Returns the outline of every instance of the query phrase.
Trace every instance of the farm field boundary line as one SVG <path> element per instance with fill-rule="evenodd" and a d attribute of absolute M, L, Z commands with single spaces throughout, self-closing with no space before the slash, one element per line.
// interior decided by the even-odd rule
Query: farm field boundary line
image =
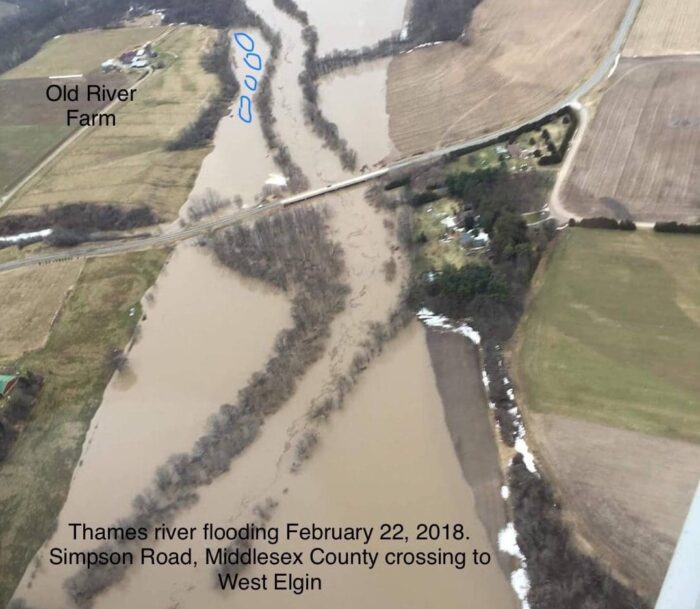
<path fill-rule="evenodd" d="M 544 119 L 568 106 L 577 105 L 578 99 L 592 90 L 610 74 L 616 63 L 643 0 L 631 0 L 607 55 L 593 74 L 574 91 L 545 111 L 521 123 L 483 135 L 465 142 L 454 144 L 416 155 L 385 168 L 367 173 L 324 187 L 295 195 L 266 206 L 247 210 L 189 228 L 137 241 L 118 242 L 106 245 L 77 248 L 65 253 L 45 254 L 0 264 L 0 273 L 27 266 L 50 263 L 80 258 L 103 256 L 133 251 L 139 251 L 165 246 L 169 244 L 203 235 L 211 231 L 285 207 L 358 185 L 385 176 L 391 171 L 407 169 L 420 164 L 437 160 L 444 156 L 470 148 L 485 145 Z M 53 154 L 58 155 L 62 148 Z"/>

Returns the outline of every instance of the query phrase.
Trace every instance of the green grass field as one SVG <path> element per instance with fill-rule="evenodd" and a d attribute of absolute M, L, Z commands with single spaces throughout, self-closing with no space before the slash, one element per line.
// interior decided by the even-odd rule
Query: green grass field
<path fill-rule="evenodd" d="M 124 28 L 105 30 L 88 30 L 83 32 L 61 36 L 46 43 L 34 57 L 2 75 L 0 79 L 17 79 L 72 74 L 86 74 L 100 68 L 101 63 L 108 59 L 113 58 L 132 48 L 153 40 L 166 31 L 166 27 Z"/>
<path fill-rule="evenodd" d="M 549 262 L 523 327 L 516 359 L 518 375 L 529 409 L 538 412 L 562 414 L 647 433 L 700 443 L 700 237 L 679 235 L 660 235 L 646 231 L 631 233 L 578 229 L 572 229 L 563 236 Z"/>
<path fill-rule="evenodd" d="M 69 488 L 72 474 L 80 456 L 83 440 L 110 376 L 103 360 L 109 348 L 125 346 L 141 316 L 140 300 L 147 288 L 153 284 L 168 254 L 164 249 L 147 252 L 88 260 L 74 290 L 70 295 L 44 347 L 23 357 L 17 364 L 45 377 L 45 384 L 28 425 L 23 429 L 9 458 L 2 465 L 2 483 L 0 489 L 0 606 L 5 606 L 25 569 L 40 546 L 50 535 Z M 129 315 L 133 306 L 135 314 Z"/>

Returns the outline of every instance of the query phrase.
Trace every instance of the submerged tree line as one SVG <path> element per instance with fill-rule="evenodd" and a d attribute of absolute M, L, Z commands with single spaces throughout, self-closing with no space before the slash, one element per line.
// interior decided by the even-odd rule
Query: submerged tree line
<path fill-rule="evenodd" d="M 197 501 L 197 489 L 212 482 L 215 478 L 228 471 L 231 463 L 256 437 L 265 418 L 278 410 L 293 393 L 298 379 L 323 355 L 330 333 L 330 324 L 333 318 L 344 309 L 349 288 L 343 283 L 344 259 L 342 247 L 329 239 L 326 218 L 322 212 L 311 207 L 284 212 L 258 221 L 252 226 L 237 226 L 220 231 L 211 238 L 210 247 L 223 264 L 247 276 L 262 280 L 288 293 L 292 300 L 292 327 L 281 331 L 276 339 L 273 353 L 265 368 L 252 376 L 233 404 L 226 404 L 209 420 L 206 433 L 199 438 L 190 452 L 173 456 L 157 470 L 154 480 L 133 502 L 133 513 L 117 525 L 124 527 L 152 527 L 172 520 L 176 514 Z M 89 606 L 97 595 L 124 578 L 128 565 L 105 565 L 82 570 L 65 582 L 65 589 L 78 606 Z M 98 551 L 124 550 L 125 541 L 101 546 Z"/>
<path fill-rule="evenodd" d="M 302 38 L 306 46 L 306 50 L 304 54 L 304 70 L 299 76 L 299 83 L 305 98 L 304 109 L 305 119 L 311 126 L 316 134 L 323 139 L 328 147 L 338 154 L 342 167 L 347 170 L 355 170 L 357 163 L 357 153 L 351 149 L 347 141 L 340 136 L 338 126 L 326 118 L 321 109 L 317 82 L 314 76 L 315 70 L 314 66 L 317 60 L 318 34 L 315 27 L 310 24 L 308 14 L 299 8 L 294 0 L 274 0 L 274 6 L 286 13 L 302 25 Z"/>

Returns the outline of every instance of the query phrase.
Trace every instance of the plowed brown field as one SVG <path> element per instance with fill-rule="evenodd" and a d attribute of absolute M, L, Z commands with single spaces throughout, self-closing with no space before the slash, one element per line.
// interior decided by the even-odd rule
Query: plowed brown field
<path fill-rule="evenodd" d="M 579 532 L 594 545 L 596 553 L 627 579 L 641 594 L 653 600 L 658 593 L 700 475 L 700 446 L 613 428 L 557 415 L 534 415 L 534 431 L 549 471 L 553 476 L 564 499 L 564 509 L 573 516 Z"/>
<path fill-rule="evenodd" d="M 572 0 L 485 0 L 475 10 L 469 34 L 471 42 L 468 47 L 455 41 L 421 49 L 395 57 L 389 68 L 388 104 L 391 138 L 402 153 L 410 154 L 466 139 L 520 122 L 545 110 L 557 99 L 563 98 L 592 73 L 605 55 L 627 6 L 627 0 L 599 0 L 589 3 Z"/>
<path fill-rule="evenodd" d="M 694 222 L 700 219 L 700 174 L 697 170 L 700 160 L 700 56 L 649 60 L 631 59 L 622 60 L 612 82 L 580 147 L 573 170 L 563 193 L 564 207 L 581 216 L 606 216 L 652 222 L 660 220 Z"/>
<path fill-rule="evenodd" d="M 639 55 L 648 55 L 681 54 L 685 53 L 700 52 L 700 2 L 689 0 L 644 0 L 638 16 L 624 50 L 624 55 L 634 56 Z"/>

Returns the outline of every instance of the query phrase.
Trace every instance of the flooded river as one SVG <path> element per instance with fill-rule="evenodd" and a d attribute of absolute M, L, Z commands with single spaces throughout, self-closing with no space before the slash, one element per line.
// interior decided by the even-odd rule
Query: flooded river
<path fill-rule="evenodd" d="M 391 60 L 387 58 L 373 61 L 362 66 L 340 70 L 323 79 L 319 87 L 322 104 L 327 118 L 336 124 L 343 135 L 358 155 L 358 168 L 363 166 L 372 167 L 383 161 L 388 161 L 398 157 L 389 135 L 389 117 L 386 110 L 386 86 L 388 65 Z"/>
<path fill-rule="evenodd" d="M 215 150 L 205 158 L 189 198 L 180 215 L 185 219 L 189 210 L 197 206 L 210 191 L 224 198 L 232 200 L 240 196 L 244 207 L 250 207 L 257 203 L 256 197 L 260 194 L 266 183 L 271 181 L 279 172 L 263 139 L 259 120 L 255 120 L 250 124 L 246 124 L 236 116 L 237 108 L 234 104 L 230 114 L 220 121 L 215 136 Z M 240 49 L 233 43 L 234 59 L 234 72 L 239 83 L 243 83 L 247 73 Z M 240 30 L 254 38 L 256 45 L 255 49 L 266 62 L 269 52 L 268 46 L 256 30 Z M 223 211 L 230 213 L 233 209 L 229 208 Z"/>
<path fill-rule="evenodd" d="M 267 418 L 258 439 L 234 460 L 230 470 L 199 491 L 199 502 L 176 517 L 175 525 L 201 527 L 206 521 L 237 527 L 255 518 L 256 506 L 274 503 L 269 525 L 282 526 L 289 521 L 376 527 L 385 522 L 402 522 L 412 530 L 419 523 L 461 523 L 471 539 L 439 543 L 444 550 L 495 552 L 476 511 L 473 493 L 463 477 L 446 425 L 422 326 L 414 323 L 394 340 L 366 371 L 340 411 L 319 429 L 320 447 L 297 473 L 292 473 L 297 443 L 310 426 L 308 414 L 314 402 L 327 395 L 369 338 L 372 322 L 384 322 L 397 306 L 408 265 L 399 251 L 390 217 L 367 206 L 362 187 L 327 196 L 330 234 L 345 249 L 346 281 L 351 289 L 347 308 L 333 320 L 327 351 L 298 382 L 295 394 L 279 412 Z M 281 295 L 219 267 L 205 250 L 186 243 L 177 248 L 144 307 L 147 318 L 130 356 L 130 372 L 112 380 L 92 426 L 51 546 L 71 545 L 66 523 L 79 521 L 105 526 L 128 514 L 130 502 L 149 482 L 156 468 L 174 453 L 190 450 L 209 417 L 223 402 L 233 402 L 253 372 L 263 368 L 277 333 L 291 324 L 288 301 Z M 132 567 L 125 580 L 96 598 L 96 609 L 225 607 L 235 603 L 258 607 L 354 607 L 365 602 L 374 607 L 474 606 L 509 609 L 516 606 L 508 582 L 493 556 L 489 566 L 354 569 L 314 567 L 324 582 L 322 591 L 297 597 L 288 594 L 217 591 L 211 566 Z M 282 37 L 283 49 L 274 83 L 275 129 L 314 186 L 346 177 L 337 159 L 304 124 L 302 96 L 297 83 L 304 48 L 299 24 L 275 8 L 271 0 L 252 0 L 251 5 Z M 385 62 L 337 74 L 321 85 L 324 109 L 359 153 L 361 164 L 373 165 L 392 152 L 385 115 Z M 249 206 L 274 171 L 259 129 L 227 117 L 220 123 L 213 152 L 206 158 L 192 196 L 212 189 L 229 198 L 239 194 Z M 309 0 L 300 3 L 318 23 L 323 47 L 373 43 L 403 26 L 403 2 L 339 4 Z M 29 568 L 17 592 L 33 606 L 48 609 L 70 607 L 61 586 L 72 570 L 49 566 L 44 558 Z M 159 550 L 182 550 L 188 544 L 201 557 L 202 542 L 161 542 Z M 398 277 L 388 281 L 384 265 L 393 258 L 398 264 Z M 350 99 L 363 101 L 356 113 Z M 245 575 L 262 575 L 256 567 Z M 418 548 L 413 541 L 405 549 L 437 549 Z"/>
<path fill-rule="evenodd" d="M 354 49 L 375 44 L 380 40 L 400 32 L 405 22 L 406 0 L 357 0 L 353 2 L 341 2 L 337 0 L 297 0 L 297 5 L 308 13 L 310 23 L 315 26 L 319 34 L 319 55 L 323 56 L 335 50 Z M 252 0 L 251 6 L 257 7 L 257 0 Z"/>
<path fill-rule="evenodd" d="M 254 371 L 262 367 L 270 354 L 276 334 L 291 323 L 289 303 L 283 296 L 251 281 L 244 280 L 217 264 L 205 250 L 186 244 L 178 247 L 153 288 L 144 302 L 145 321 L 141 324 L 141 337 L 130 352 L 128 371 L 115 376 L 105 392 L 102 405 L 93 420 L 84 445 L 80 464 L 74 474 L 68 498 L 59 518 L 57 532 L 46 546 L 72 546 L 67 523 L 84 522 L 94 526 L 106 526 L 129 514 L 132 500 L 151 480 L 157 467 L 177 452 L 188 451 L 204 430 L 205 422 L 222 404 L 235 399 L 237 391 Z M 35 571 L 31 565 L 17 593 L 40 608 L 63 607 L 61 586 L 70 569 L 48 567 L 43 558 L 33 586 L 27 590 Z M 93 543 L 81 549 L 92 549 Z"/>

